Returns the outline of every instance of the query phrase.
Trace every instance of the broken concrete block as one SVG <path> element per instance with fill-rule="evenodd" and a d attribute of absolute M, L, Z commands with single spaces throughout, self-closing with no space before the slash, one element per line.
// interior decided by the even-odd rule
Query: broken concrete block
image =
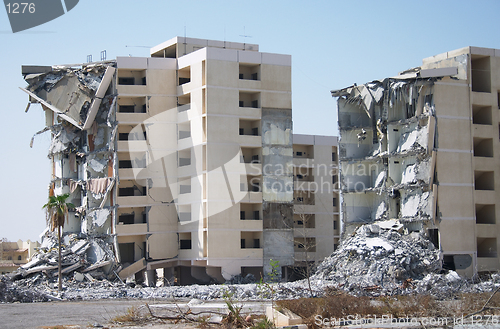
<path fill-rule="evenodd" d="M 77 253 L 78 254 L 81 249 L 88 245 L 88 241 L 83 239 L 77 242 L 70 248 L 73 253 Z"/>
<path fill-rule="evenodd" d="M 74 272 L 74 278 L 76 281 L 83 282 L 85 278 L 84 274 L 78 272 Z"/>
<path fill-rule="evenodd" d="M 62 274 L 69 273 L 72 271 L 73 271 L 77 269 L 83 265 L 79 262 L 78 262 L 74 264 L 65 268 L 61 271 Z"/>
<path fill-rule="evenodd" d="M 129 266 L 125 268 L 118 273 L 119 277 L 123 280 L 142 270 L 147 266 L 145 258 L 142 258 Z"/>
<path fill-rule="evenodd" d="M 90 282 L 93 282 L 94 280 L 94 279 L 89 273 L 85 273 L 84 275 L 86 279 Z"/>
<path fill-rule="evenodd" d="M 283 308 L 278 311 L 275 307 L 271 306 L 266 306 L 266 316 L 269 321 L 273 322 L 276 327 L 293 326 L 297 326 L 302 324 L 302 318 L 294 313 L 287 309 L 283 309 Z"/>

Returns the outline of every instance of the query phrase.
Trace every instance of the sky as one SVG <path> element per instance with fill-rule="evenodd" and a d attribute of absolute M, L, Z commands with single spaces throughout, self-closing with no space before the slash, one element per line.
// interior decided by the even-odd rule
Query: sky
<path fill-rule="evenodd" d="M 80 0 L 75 8 L 55 20 L 22 32 L 12 33 L 6 11 L 0 9 L 0 87 L 2 122 L 0 133 L 0 173 L 3 187 L 0 191 L 0 237 L 11 241 L 24 240 L 39 240 L 39 234 L 45 229 L 45 215 L 41 208 L 47 200 L 50 171 L 47 155 L 50 132 L 35 137 L 33 148 L 29 146 L 32 135 L 45 127 L 44 116 L 42 109 L 34 105 L 25 113 L 28 96 L 18 88 L 26 86 L 21 74 L 21 65 L 48 65 L 86 63 L 88 54 L 96 60 L 100 58 L 100 52 L 106 50 L 108 60 L 120 56 L 149 56 L 149 48 L 177 36 L 258 44 L 262 52 L 288 54 L 292 55 L 292 100 L 294 133 L 325 135 L 338 135 L 335 99 L 330 94 L 331 90 L 396 75 L 400 71 L 421 65 L 423 58 L 468 46 L 474 46 L 500 49 L 500 0 L 455 1 L 334 1 L 257 0 L 247 1 L 188 0 L 178 1 L 154 0 Z"/>

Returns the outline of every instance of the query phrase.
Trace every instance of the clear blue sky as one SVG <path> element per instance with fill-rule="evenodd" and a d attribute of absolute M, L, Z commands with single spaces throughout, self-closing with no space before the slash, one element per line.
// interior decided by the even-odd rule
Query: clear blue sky
<path fill-rule="evenodd" d="M 46 202 L 50 173 L 47 152 L 50 135 L 47 133 L 36 138 L 33 149 L 29 147 L 31 136 L 44 127 L 43 111 L 36 107 L 24 114 L 28 98 L 18 87 L 26 85 L 21 75 L 21 64 L 47 65 L 85 62 L 88 54 L 98 59 L 101 50 L 106 50 L 108 60 L 120 56 L 149 56 L 149 49 L 129 46 L 154 46 L 175 36 L 183 36 L 186 29 L 187 37 L 244 42 L 243 34 L 250 36 L 245 42 L 259 44 L 261 51 L 288 54 L 292 55 L 292 91 L 294 126 L 294 133 L 330 135 L 337 134 L 336 102 L 330 95 L 330 90 L 394 75 L 403 70 L 420 65 L 423 58 L 470 45 L 500 49 L 500 1 L 354 1 L 231 1 L 81 0 L 75 8 L 63 16 L 41 26 L 13 35 L 5 10 L 0 10 L 0 88 L 2 119 L 0 134 L 0 173 L 3 184 L 1 194 L 0 236 L 10 240 L 27 239 L 36 240 L 45 226 L 45 216 L 40 207 Z"/>

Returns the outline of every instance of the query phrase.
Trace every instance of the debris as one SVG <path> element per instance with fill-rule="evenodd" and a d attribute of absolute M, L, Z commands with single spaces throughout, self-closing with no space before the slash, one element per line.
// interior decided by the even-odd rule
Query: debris
<path fill-rule="evenodd" d="M 336 251 L 320 264 L 312 280 L 327 280 L 338 285 L 342 285 L 346 290 L 353 290 L 362 289 L 370 291 L 372 287 L 378 286 L 382 289 L 394 289 L 400 284 L 396 281 L 403 279 L 422 279 L 427 273 L 434 273 L 441 270 L 441 254 L 430 241 L 420 235 L 402 235 L 396 231 L 401 227 L 396 221 L 386 221 L 380 226 L 376 224 L 364 225 L 358 228 L 354 235 L 344 240 Z"/>
<path fill-rule="evenodd" d="M 74 272 L 74 278 L 76 281 L 83 282 L 85 278 L 85 277 L 82 273 L 76 272 Z"/>

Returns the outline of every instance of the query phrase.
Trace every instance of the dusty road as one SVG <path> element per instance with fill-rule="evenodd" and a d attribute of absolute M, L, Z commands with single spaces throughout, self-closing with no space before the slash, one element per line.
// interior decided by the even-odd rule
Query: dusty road
<path fill-rule="evenodd" d="M 38 328 L 42 326 L 70 325 L 93 326 L 98 324 L 105 325 L 112 319 L 118 315 L 126 313 L 127 309 L 135 305 L 138 306 L 145 303 L 143 301 L 117 300 L 100 300 L 96 301 L 58 302 L 36 303 L 30 303 L 0 304 L 0 328 Z"/>
<path fill-rule="evenodd" d="M 98 300 L 94 301 L 72 301 L 60 302 L 0 304 L 0 328 L 4 329 L 19 328 L 37 328 L 54 326 L 71 325 L 83 328 L 91 328 L 110 327 L 110 321 L 117 316 L 125 314 L 129 308 L 134 306 L 140 307 L 147 303 L 149 304 L 154 312 L 159 314 L 168 309 L 173 309 L 178 307 L 170 301 L 166 300 Z M 197 305 L 190 306 L 193 311 L 202 309 L 221 310 L 225 309 L 225 304 L 220 301 L 215 301 Z M 262 314 L 266 303 L 252 302 L 245 302 L 245 307 L 244 311 Z M 180 327 L 171 324 L 151 327 L 151 325 L 146 328 L 165 328 Z M 184 309 L 186 308 L 185 304 L 188 300 L 181 302 L 179 300 L 179 305 Z M 182 325 L 183 328 L 194 326 Z M 126 327 L 129 328 L 142 328 L 140 327 Z"/>

